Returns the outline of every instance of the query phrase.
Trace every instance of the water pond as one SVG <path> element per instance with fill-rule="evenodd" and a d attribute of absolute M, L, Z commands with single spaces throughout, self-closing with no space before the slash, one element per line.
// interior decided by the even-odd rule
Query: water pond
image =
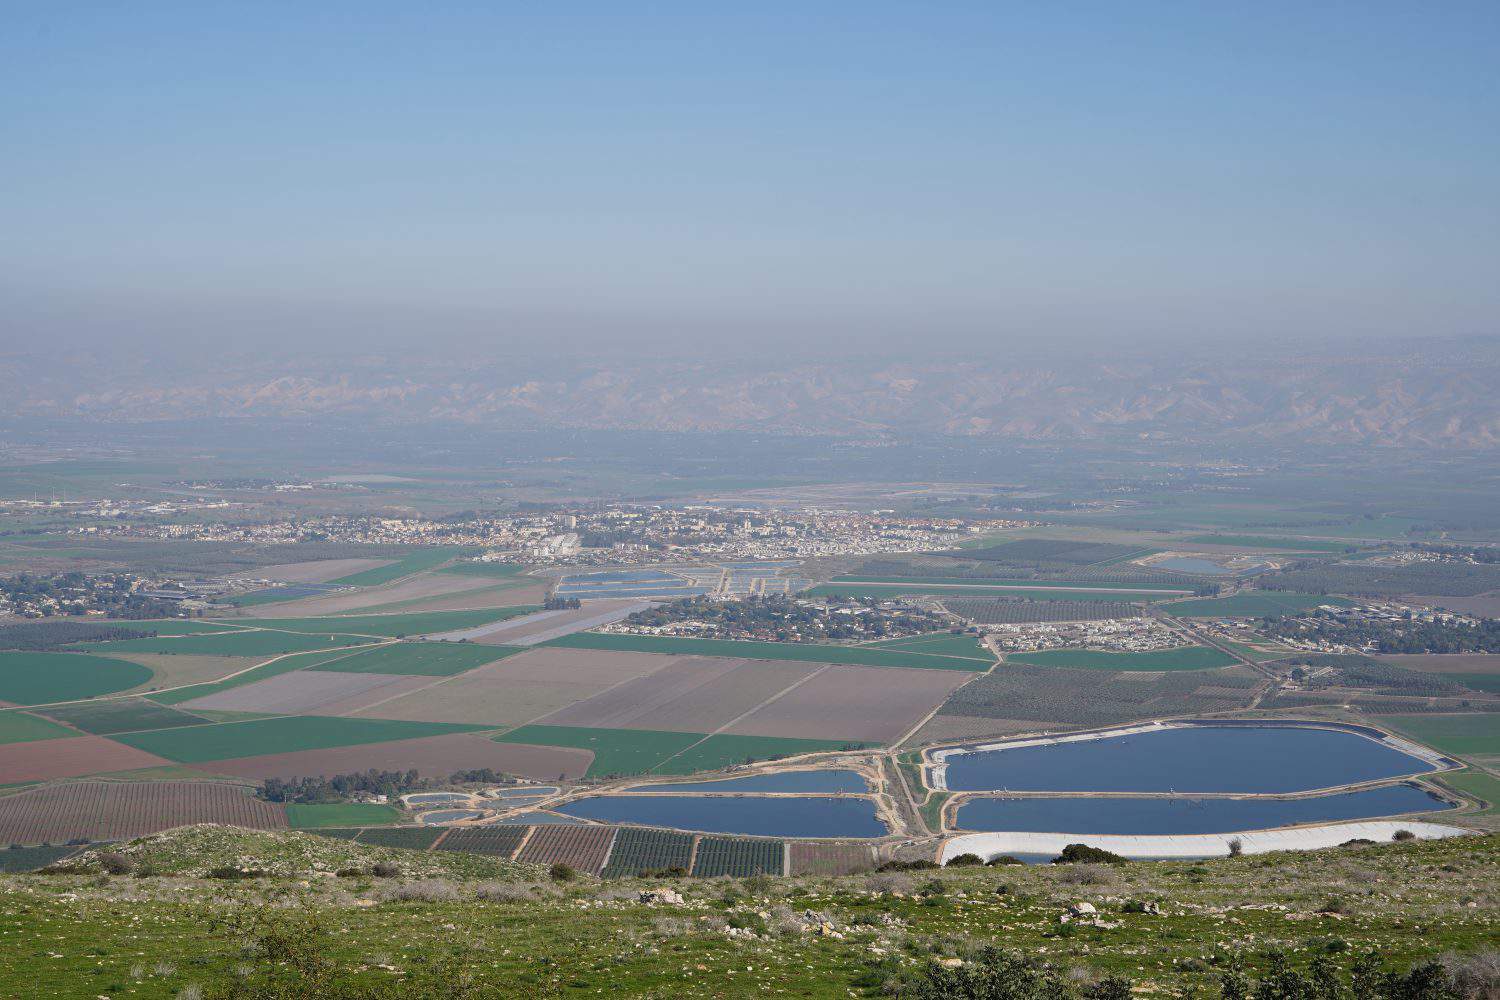
<path fill-rule="evenodd" d="M 654 586 L 641 583 L 637 585 L 605 586 L 559 586 L 555 593 L 560 597 L 590 598 L 595 597 L 698 597 L 709 592 L 707 586 Z"/>
<path fill-rule="evenodd" d="M 478 818 L 484 814 L 480 812 L 469 810 L 447 810 L 428 813 L 420 817 L 421 823 L 429 825 L 435 825 Z"/>
<path fill-rule="evenodd" d="M 956 823 L 962 830 L 986 831 L 1137 835 L 1182 835 L 1238 832 L 1301 824 L 1354 820 L 1442 810 L 1452 806 L 1411 785 L 1394 786 L 1301 799 L 1017 798 L 980 798 L 967 802 L 958 808 Z"/>
<path fill-rule="evenodd" d="M 1152 564 L 1152 568 L 1202 575 L 1231 575 L 1237 572 L 1226 566 L 1208 559 L 1203 558 L 1182 556 L 1184 557 L 1171 557 L 1159 560 Z"/>
<path fill-rule="evenodd" d="M 447 792 L 434 792 L 432 793 L 419 793 L 406 796 L 407 801 L 413 805 L 428 804 L 445 804 L 468 803 L 471 797 L 466 794 Z"/>
<path fill-rule="evenodd" d="M 954 791 L 1006 790 L 1045 791 L 1288 793 L 1430 772 L 1434 765 L 1369 738 L 1344 731 L 1285 726 L 1209 727 L 1175 728 L 1071 742 L 953 754 L 947 758 L 947 786 Z"/>
<path fill-rule="evenodd" d="M 659 570 L 622 570 L 620 571 L 606 571 L 569 575 L 562 578 L 559 582 L 562 586 L 592 585 L 633 582 L 668 583 L 681 583 L 681 578 Z"/>
<path fill-rule="evenodd" d="M 501 800 L 491 800 L 495 808 L 506 809 L 519 808 L 534 805 L 549 797 L 545 795 L 535 795 L 533 796 L 519 796 L 511 797 Z"/>
<path fill-rule="evenodd" d="M 863 794 L 869 791 L 868 783 L 858 772 L 845 769 L 784 772 L 702 782 L 656 784 L 633 787 L 630 791 L 757 793 L 773 792 L 788 793 L 846 793 Z"/>
<path fill-rule="evenodd" d="M 699 796 L 640 796 L 622 795 L 594 797 L 555 807 L 555 811 L 600 822 L 637 824 L 703 832 L 779 837 L 880 837 L 888 831 L 877 818 L 873 801 L 866 798 L 707 798 Z"/>
<path fill-rule="evenodd" d="M 544 796 L 557 793 L 559 790 L 558 786 L 524 785 L 513 787 L 492 789 L 486 790 L 486 798 L 495 799 L 528 798 L 538 796 Z"/>
<path fill-rule="evenodd" d="M 494 821 L 494 825 L 584 825 L 584 821 L 570 816 L 564 816 L 549 812 L 534 811 L 502 818 Z"/>

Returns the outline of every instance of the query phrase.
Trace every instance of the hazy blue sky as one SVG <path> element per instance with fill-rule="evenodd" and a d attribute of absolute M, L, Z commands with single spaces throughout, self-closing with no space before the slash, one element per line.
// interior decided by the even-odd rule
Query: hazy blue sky
<path fill-rule="evenodd" d="M 349 334 L 629 337 L 646 330 L 718 338 L 748 334 L 895 336 L 914 344 L 1079 337 L 1495 333 L 1500 315 L 1500 2 L 1478 2 L 758 3 L 142 3 L 7 4 L 0 51 L 0 334 L 269 333 L 292 340 Z"/>

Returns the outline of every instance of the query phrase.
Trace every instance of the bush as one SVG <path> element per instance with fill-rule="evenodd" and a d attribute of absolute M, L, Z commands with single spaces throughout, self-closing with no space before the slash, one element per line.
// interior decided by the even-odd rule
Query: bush
<path fill-rule="evenodd" d="M 1066 845 L 1060 855 L 1053 860 L 1053 864 L 1095 863 L 1116 864 L 1124 863 L 1126 858 L 1108 851 L 1081 843 Z"/>
<path fill-rule="evenodd" d="M 1109 885 L 1115 882 L 1115 874 L 1104 866 L 1092 863 L 1078 864 L 1059 872 L 1057 879 L 1060 883 L 1079 885 Z"/>
<path fill-rule="evenodd" d="M 955 856 L 946 862 L 946 867 L 964 867 L 981 866 L 985 864 L 984 860 L 978 855 L 973 853 L 964 853 Z"/>
<path fill-rule="evenodd" d="M 420 882 L 402 884 L 383 890 L 380 897 L 382 901 L 393 902 L 419 902 L 426 903 L 457 901 L 459 894 L 452 884 L 439 880 L 428 880 Z"/>
<path fill-rule="evenodd" d="M 540 898 L 560 895 L 559 890 L 552 886 L 531 883 L 498 882 L 481 885 L 476 890 L 476 899 L 497 902 L 511 902 L 534 901 Z M 633 899 L 636 893 L 630 892 L 627 897 Z"/>
<path fill-rule="evenodd" d="M 1310 998 L 1353 996 L 1365 1000 L 1457 1000 L 1464 997 L 1484 998 L 1485 993 L 1460 986 L 1461 981 L 1451 969 L 1435 961 L 1412 967 L 1405 973 L 1381 971 L 1379 956 L 1372 951 L 1358 958 L 1346 978 L 1325 954 L 1315 957 L 1304 970 L 1293 969 L 1284 953 L 1274 950 L 1267 955 L 1267 971 L 1259 981 L 1252 980 L 1244 973 L 1242 960 L 1235 956 L 1220 978 L 1222 1000 L 1291 1000 Z"/>
<path fill-rule="evenodd" d="M 1020 859 L 1008 854 L 1001 854 L 990 859 L 985 863 L 990 866 L 1002 866 L 1023 865 L 1026 863 Z"/>
<path fill-rule="evenodd" d="M 767 896 L 774 892 L 777 886 L 776 880 L 769 875 L 759 874 L 746 878 L 743 882 L 744 889 L 753 896 Z"/>
<path fill-rule="evenodd" d="M 927 859 L 909 860 L 896 860 L 892 859 L 881 864 L 874 870 L 878 872 L 903 872 L 908 871 L 931 870 L 939 867 L 936 863 Z"/>
<path fill-rule="evenodd" d="M 397 877 L 401 874 L 399 866 L 392 862 L 378 862 L 371 868 L 371 874 L 376 877 L 385 878 Z"/>
<path fill-rule="evenodd" d="M 1243 844 L 1242 839 L 1238 837 L 1234 837 L 1228 841 L 1227 845 L 1229 857 L 1239 857 L 1243 852 Z"/>
<path fill-rule="evenodd" d="M 231 865 L 226 865 L 213 868 L 206 874 L 210 878 L 228 880 L 244 880 L 261 878 L 265 876 L 266 872 L 260 869 L 244 869 Z"/>
<path fill-rule="evenodd" d="M 1467 955 L 1446 954 L 1439 959 L 1439 964 L 1450 978 L 1460 994 L 1467 998 L 1492 998 L 1500 994 L 1500 950 L 1489 948 Z"/>
<path fill-rule="evenodd" d="M 1398 842 L 1410 841 L 1415 839 L 1415 835 L 1412 831 L 1405 829 L 1399 829 L 1393 833 L 1392 840 Z"/>
<path fill-rule="evenodd" d="M 552 865 L 549 870 L 549 877 L 558 882 L 569 882 L 577 879 L 577 872 L 570 866 L 564 863 L 559 862 Z"/>
<path fill-rule="evenodd" d="M 103 852 L 98 855 L 99 863 L 107 873 L 114 875 L 124 875 L 135 871 L 137 866 L 135 861 L 117 852 Z"/>
<path fill-rule="evenodd" d="M 1112 978 L 1079 989 L 1071 980 L 1036 959 L 986 946 L 963 965 L 951 967 L 931 961 L 913 981 L 894 980 L 887 983 L 887 991 L 906 1000 L 951 1000 L 962 997 L 968 1000 L 1064 1000 L 1075 996 L 1092 1000 L 1129 1000 L 1131 984 L 1128 980 Z"/>

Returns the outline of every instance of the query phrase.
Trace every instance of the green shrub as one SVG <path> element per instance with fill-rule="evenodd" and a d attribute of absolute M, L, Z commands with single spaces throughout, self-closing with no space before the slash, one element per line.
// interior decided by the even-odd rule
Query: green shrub
<path fill-rule="evenodd" d="M 985 864 L 984 860 L 979 855 L 972 853 L 964 853 L 955 856 L 946 862 L 946 867 L 964 867 L 981 866 Z"/>
<path fill-rule="evenodd" d="M 1080 843 L 1066 845 L 1060 855 L 1053 860 L 1052 864 L 1097 863 L 1117 864 L 1126 862 L 1125 858 L 1112 852 Z"/>

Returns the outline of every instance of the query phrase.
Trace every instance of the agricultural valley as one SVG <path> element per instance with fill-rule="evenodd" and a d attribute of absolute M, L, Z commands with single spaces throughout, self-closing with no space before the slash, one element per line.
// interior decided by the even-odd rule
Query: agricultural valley
<path fill-rule="evenodd" d="M 1274 939 L 1303 949 L 1287 921 L 1308 909 L 1291 874 L 1310 863 L 1393 872 L 1442 863 L 1476 886 L 1492 875 L 1500 786 L 1500 648 L 1472 602 L 1500 589 L 1485 540 L 1456 543 L 1357 519 L 1250 534 L 1204 509 L 1170 529 L 1007 509 L 964 489 L 926 484 L 921 505 L 870 516 L 850 492 L 844 510 L 770 489 L 728 500 L 392 518 L 321 514 L 315 541 L 296 541 L 257 487 L 212 488 L 258 516 L 184 520 L 185 510 L 99 518 L 95 508 L 8 504 L 17 532 L 0 538 L 10 616 L 0 620 L 0 835 L 9 902 L 33 917 L 7 934 L 8 961 L 19 964 L 64 894 L 100 917 L 127 896 L 168 924 L 221 883 L 263 947 L 290 926 L 264 909 L 282 891 L 302 896 L 308 935 L 357 919 L 364 940 L 454 922 L 467 930 L 445 944 L 472 959 L 477 935 L 527 916 L 529 957 L 487 986 L 587 993 L 588 973 L 549 973 L 542 927 L 576 911 L 631 954 L 586 951 L 586 963 L 619 962 L 667 993 L 725 996 L 725 948 L 769 969 L 812 947 L 820 974 L 782 978 L 800 996 L 887 991 L 934 960 L 979 969 L 977 930 L 999 921 L 1011 946 L 1094 956 L 1097 976 L 1127 972 L 1143 911 L 1164 926 L 1231 919 L 1236 885 L 1266 877 L 1279 886 Z M 1493 932 L 1494 901 L 1478 890 L 1479 909 L 1440 918 L 1404 892 L 1373 924 L 1325 910 L 1308 916 L 1357 952 L 1394 946 L 1386 920 L 1423 920 L 1463 951 Z M 100 959 L 117 992 L 164 996 L 225 981 L 217 932 L 205 932 L 210 957 L 190 960 L 164 937 L 150 966 Z M 1243 932 L 1240 945 L 1149 948 L 1139 970 L 1189 992 L 1218 980 L 1231 950 L 1258 969 L 1269 959 Z M 961 915 L 970 944 L 929 939 L 943 919 Z M 386 943 L 404 984 L 432 972 Z M 341 952 L 337 974 L 360 982 L 372 960 Z M 1047 865 L 1080 844 L 1105 862 Z M 920 508 L 944 496 L 942 518 Z"/>

